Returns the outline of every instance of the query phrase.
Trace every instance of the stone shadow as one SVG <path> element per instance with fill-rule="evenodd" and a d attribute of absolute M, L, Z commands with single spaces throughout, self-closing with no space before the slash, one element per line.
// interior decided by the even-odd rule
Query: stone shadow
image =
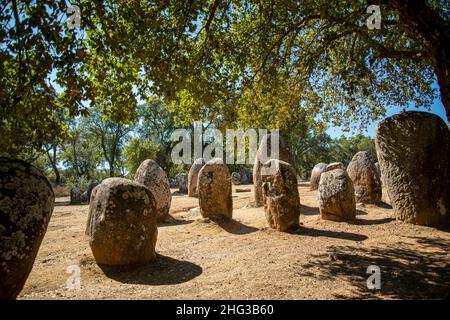
<path fill-rule="evenodd" d="M 354 241 L 363 241 L 367 239 L 368 237 L 367 236 L 355 233 L 341 231 L 341 232 L 327 230 L 323 230 L 304 227 L 305 226 L 300 226 L 297 230 L 292 233 L 298 235 L 302 236 L 323 237 L 327 237 L 345 240 Z"/>
<path fill-rule="evenodd" d="M 150 262 L 137 266 L 132 269 L 122 267 L 99 265 L 106 276 L 122 283 L 149 285 L 171 285 L 183 283 L 191 280 L 201 274 L 203 270 L 200 266 L 190 262 L 176 259 L 158 254 L 156 259 Z"/>

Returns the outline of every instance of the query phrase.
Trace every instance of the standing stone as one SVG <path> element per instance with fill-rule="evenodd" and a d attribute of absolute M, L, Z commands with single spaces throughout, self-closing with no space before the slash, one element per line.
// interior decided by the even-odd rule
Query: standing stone
<path fill-rule="evenodd" d="M 336 221 L 350 221 L 355 219 L 356 215 L 356 206 L 354 189 L 352 181 L 348 175 L 343 169 L 338 168 L 333 170 L 322 173 L 319 184 L 319 205 L 321 217 L 322 219 Z"/>
<path fill-rule="evenodd" d="M 366 151 L 358 151 L 353 157 L 347 168 L 347 173 L 352 180 L 355 191 L 355 199 L 357 203 L 374 204 L 378 204 L 381 200 L 381 182 L 375 166 L 368 152 Z"/>
<path fill-rule="evenodd" d="M 82 201 L 81 196 L 83 195 L 78 187 L 72 187 L 70 191 L 70 204 L 80 204 Z"/>
<path fill-rule="evenodd" d="M 235 172 L 234 171 L 231 175 L 231 179 L 233 184 L 236 185 L 240 185 L 241 183 L 241 175 L 239 173 Z"/>
<path fill-rule="evenodd" d="M 188 175 L 185 173 L 181 173 L 177 174 L 175 178 L 176 178 L 178 188 L 180 193 L 184 194 L 188 193 Z"/>
<path fill-rule="evenodd" d="M 156 223 L 157 213 L 155 199 L 147 187 L 137 182 L 122 178 L 108 178 L 95 188 L 92 194 L 86 231 L 89 236 L 89 243 L 96 262 L 100 265 L 132 265 L 141 263 L 151 260 L 156 257 L 155 248 L 158 233 Z"/>
<path fill-rule="evenodd" d="M 325 172 L 330 171 L 336 169 L 340 168 L 338 169 L 346 170 L 345 166 L 340 162 L 335 162 L 328 164 L 325 170 Z"/>
<path fill-rule="evenodd" d="M 89 185 L 86 192 L 87 192 L 87 202 L 89 205 L 90 201 L 91 195 L 94 188 L 100 184 L 100 182 L 94 182 L 90 184 Z"/>
<path fill-rule="evenodd" d="M 293 231 L 299 228 L 300 204 L 300 199 L 298 189 L 296 173 L 295 169 L 288 163 L 279 160 L 271 159 L 264 164 L 265 167 L 275 168 L 273 175 L 266 175 L 262 176 L 263 184 L 263 192 L 265 215 L 270 227 L 282 232 Z"/>
<path fill-rule="evenodd" d="M 140 165 L 135 174 L 134 180 L 139 183 L 145 185 L 150 191 L 152 193 L 156 203 L 157 221 L 163 221 L 169 217 L 169 213 L 172 197 L 168 178 L 166 174 L 162 168 L 154 161 L 150 159 L 147 159 Z"/>
<path fill-rule="evenodd" d="M 195 160 L 191 167 L 189 171 L 188 178 L 188 196 L 191 197 L 198 197 L 197 185 L 198 183 L 198 175 L 202 167 L 204 166 L 205 162 L 203 158 L 200 158 Z"/>
<path fill-rule="evenodd" d="M 264 205 L 262 189 L 262 183 L 261 168 L 263 165 L 264 157 L 266 162 L 272 158 L 271 145 L 271 137 L 276 133 L 271 133 L 263 136 L 255 158 L 253 169 L 253 176 L 254 192 L 255 204 L 258 208 Z M 278 134 L 279 142 L 279 151 L 278 160 L 280 160 L 291 164 L 293 163 L 292 158 L 288 144 L 284 140 L 281 135 Z M 267 149 L 267 153 L 264 156 L 263 152 Z"/>
<path fill-rule="evenodd" d="M 222 159 L 214 158 L 207 162 L 199 172 L 197 191 L 198 189 L 200 212 L 204 218 L 218 216 L 223 216 L 228 218 L 232 218 L 232 193 L 231 178 L 227 166 L 223 163 Z"/>
<path fill-rule="evenodd" d="M 320 180 L 320 176 L 325 170 L 327 166 L 327 164 L 325 163 L 317 163 L 312 170 L 310 180 L 310 190 L 314 190 L 318 189 L 318 185 Z"/>
<path fill-rule="evenodd" d="M 15 299 L 22 289 L 32 268 L 41 243 L 46 231 L 54 206 L 55 197 L 51 186 L 46 177 L 35 167 L 20 160 L 5 158 L 0 158 L 0 300 Z"/>
<path fill-rule="evenodd" d="M 378 124 L 375 131 L 375 142 L 378 160 L 380 164 L 382 179 L 386 187 L 388 195 L 398 220 L 410 223 L 428 226 L 437 226 L 444 225 L 450 222 L 450 136 L 449 129 L 443 120 L 436 115 L 424 112 L 410 111 L 387 118 Z"/>

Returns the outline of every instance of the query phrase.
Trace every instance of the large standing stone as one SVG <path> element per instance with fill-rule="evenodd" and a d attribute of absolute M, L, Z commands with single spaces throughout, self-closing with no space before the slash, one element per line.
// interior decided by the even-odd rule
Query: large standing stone
<path fill-rule="evenodd" d="M 169 213 L 172 197 L 168 178 L 166 174 L 162 168 L 154 161 L 150 159 L 146 159 L 148 160 L 143 161 L 137 170 L 134 179 L 135 181 L 144 185 L 151 191 L 156 202 L 157 221 L 163 221 L 169 217 Z"/>
<path fill-rule="evenodd" d="M 263 165 L 274 169 L 273 175 L 266 175 L 262 176 L 263 184 L 264 207 L 267 221 L 271 227 L 280 231 L 294 231 L 299 227 L 300 205 L 300 199 L 298 189 L 296 173 L 295 169 L 289 164 L 283 161 L 271 159 Z"/>
<path fill-rule="evenodd" d="M 89 236 L 89 243 L 97 264 L 102 265 L 131 265 L 143 263 L 156 257 L 155 248 L 158 233 L 156 223 L 157 213 L 155 200 L 150 190 L 145 186 L 137 182 L 122 178 L 108 178 L 95 188 L 92 194 L 89 209 L 89 215 L 86 232 Z"/>
<path fill-rule="evenodd" d="M 314 190 L 318 189 L 318 185 L 320 180 L 320 176 L 325 170 L 327 166 L 327 164 L 325 163 L 317 163 L 312 170 L 310 180 L 310 190 Z"/>
<path fill-rule="evenodd" d="M 346 171 L 338 168 L 333 170 L 322 173 L 319 184 L 319 205 L 321 217 L 322 219 L 336 221 L 350 221 L 355 219 L 356 213 L 356 206 L 354 190 L 352 181 Z"/>
<path fill-rule="evenodd" d="M 15 299 L 22 289 L 32 268 L 42 240 L 45 234 L 54 206 L 54 195 L 51 185 L 44 175 L 35 167 L 19 160 L 4 158 L 0 158 L 0 300 Z"/>
<path fill-rule="evenodd" d="M 449 129 L 441 118 L 433 114 L 423 112 L 409 111 L 389 117 L 378 124 L 375 131 L 375 142 L 377 154 L 380 165 L 383 182 L 387 189 L 388 196 L 395 211 L 397 219 L 410 223 L 428 226 L 439 226 L 450 222 L 450 136 Z"/>
<path fill-rule="evenodd" d="M 197 185 L 198 183 L 198 175 L 202 167 L 204 166 L 205 162 L 203 158 L 200 158 L 195 160 L 191 167 L 189 171 L 188 178 L 188 196 L 191 197 L 198 197 Z"/>
<path fill-rule="evenodd" d="M 203 217 L 226 216 L 224 217 L 232 218 L 232 193 L 231 178 L 227 166 L 223 163 L 222 159 L 214 158 L 207 162 L 199 172 L 197 191 L 198 189 L 200 211 Z"/>
<path fill-rule="evenodd" d="M 176 182 L 177 180 L 177 185 L 179 189 L 179 193 L 185 194 L 188 193 L 188 175 L 185 173 L 180 173 L 175 176 Z"/>
<path fill-rule="evenodd" d="M 380 202 L 382 193 L 381 186 L 381 182 L 375 166 L 371 159 L 370 154 L 366 151 L 358 151 L 353 157 L 347 168 L 347 173 L 352 180 L 355 191 L 355 199 L 357 203 L 376 204 Z"/>
<path fill-rule="evenodd" d="M 254 192 L 255 204 L 258 208 L 264 205 L 262 189 L 262 183 L 261 168 L 265 162 L 272 158 L 271 145 L 271 137 L 277 133 L 272 133 L 263 136 L 255 158 L 253 169 L 253 176 Z M 282 137 L 282 136 L 278 134 L 279 142 L 279 151 L 278 160 L 281 160 L 290 164 L 292 164 L 292 156 L 288 145 Z M 264 155 L 265 150 L 268 152 Z"/>

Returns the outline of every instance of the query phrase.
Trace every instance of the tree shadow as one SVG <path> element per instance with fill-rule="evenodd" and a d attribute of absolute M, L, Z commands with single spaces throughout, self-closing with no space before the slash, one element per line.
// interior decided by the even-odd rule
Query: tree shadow
<path fill-rule="evenodd" d="M 125 267 L 98 265 L 106 276 L 122 283 L 149 285 L 172 285 L 187 282 L 200 275 L 203 271 L 201 267 L 191 262 L 178 260 L 176 259 L 158 254 L 156 259 L 150 262 L 137 266 L 133 269 L 123 268 Z"/>
<path fill-rule="evenodd" d="M 450 241 L 441 239 L 415 238 L 418 246 L 403 242 L 397 243 L 395 247 L 385 247 L 369 248 L 349 246 L 330 246 L 327 253 L 313 256 L 309 262 L 298 266 L 297 274 L 301 276 L 307 276 L 322 280 L 342 280 L 351 284 L 352 288 L 345 294 L 335 294 L 335 298 L 343 299 L 356 297 L 372 299 L 381 295 L 385 298 L 402 299 L 444 299 L 449 294 L 450 286 L 450 261 L 449 257 L 450 247 Z M 369 265 L 377 265 L 381 272 L 381 289 L 375 293 L 367 288 L 367 280 L 370 275 L 366 272 Z M 322 269 L 322 274 L 318 276 L 313 271 L 318 268 Z"/>
<path fill-rule="evenodd" d="M 364 235 L 354 233 L 346 232 L 339 232 L 327 230 L 323 230 L 304 227 L 305 226 L 301 226 L 292 234 L 296 234 L 302 236 L 323 237 L 327 237 L 345 240 L 356 241 L 363 241 L 367 239 L 368 237 Z"/>

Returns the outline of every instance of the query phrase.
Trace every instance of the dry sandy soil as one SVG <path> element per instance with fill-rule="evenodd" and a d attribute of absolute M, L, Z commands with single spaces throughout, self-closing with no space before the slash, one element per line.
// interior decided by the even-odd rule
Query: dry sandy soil
<path fill-rule="evenodd" d="M 295 234 L 280 233 L 267 227 L 263 208 L 252 208 L 253 192 L 233 193 L 234 209 L 232 222 L 219 224 L 202 220 L 197 208 L 199 200 L 185 196 L 173 196 L 171 212 L 176 221 L 158 226 L 157 260 L 132 271 L 120 271 L 101 268 L 95 263 L 84 230 L 88 212 L 88 205 L 68 205 L 68 198 L 58 198 L 54 212 L 31 273 L 18 299 L 345 299 L 349 298 L 376 299 L 446 298 L 450 290 L 450 230 L 440 230 L 401 223 L 394 220 L 393 211 L 389 206 L 358 205 L 357 221 L 351 224 L 320 220 L 318 208 L 317 191 L 310 191 L 307 183 L 302 183 L 299 188 L 302 206 L 301 227 Z M 367 266 L 376 264 L 381 268 L 381 290 L 373 291 L 367 289 Z M 81 289 L 66 289 L 68 275 L 65 270 L 72 265 L 78 265 L 81 271 Z"/>

